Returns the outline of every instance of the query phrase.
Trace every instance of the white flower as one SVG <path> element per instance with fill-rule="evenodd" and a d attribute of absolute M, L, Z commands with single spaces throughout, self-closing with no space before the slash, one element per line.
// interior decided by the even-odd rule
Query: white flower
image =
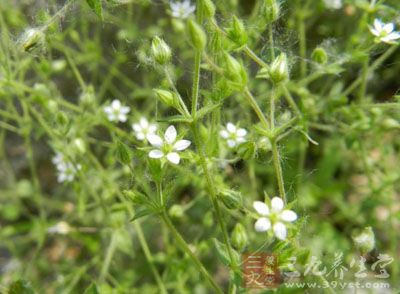
<path fill-rule="evenodd" d="M 175 151 L 180 151 L 184 150 L 190 146 L 191 142 L 188 140 L 180 140 L 176 141 L 177 133 L 175 127 L 171 125 L 167 129 L 164 135 L 164 140 L 157 135 L 153 134 L 148 134 L 147 139 L 156 149 L 151 150 L 148 157 L 158 159 L 165 157 L 173 164 L 179 164 L 180 160 L 180 155 Z"/>
<path fill-rule="evenodd" d="M 255 224 L 255 230 L 258 232 L 263 232 L 267 231 L 272 228 L 274 234 L 277 238 L 281 240 L 285 240 L 287 235 L 287 230 L 285 222 L 292 222 L 297 219 L 297 215 L 294 211 L 290 210 L 284 209 L 284 204 L 281 198 L 277 197 L 273 197 L 271 201 L 271 207 L 268 207 L 264 202 L 258 201 L 253 202 L 253 206 L 254 208 L 260 216 Z"/>
<path fill-rule="evenodd" d="M 185 0 L 182 2 L 175 2 L 171 1 L 170 4 L 171 11 L 171 15 L 176 18 L 184 19 L 188 18 L 190 14 L 192 14 L 195 10 L 195 5 L 191 5 L 191 4 L 190 0 Z"/>
<path fill-rule="evenodd" d="M 148 135 L 156 133 L 157 127 L 155 124 L 149 124 L 149 123 L 146 118 L 142 117 L 138 123 L 131 124 L 134 131 L 135 135 L 137 139 L 142 141 L 146 139 Z"/>
<path fill-rule="evenodd" d="M 220 136 L 225 139 L 227 140 L 227 142 L 228 146 L 232 148 L 246 141 L 245 138 L 247 132 L 246 130 L 242 128 L 238 128 L 233 124 L 229 122 L 228 121 L 226 128 L 226 129 L 220 131 Z"/>
<path fill-rule="evenodd" d="M 53 163 L 56 167 L 58 173 L 57 177 L 57 181 L 60 183 L 65 182 L 70 182 L 74 179 L 77 172 L 81 169 L 81 165 L 80 164 L 74 165 L 66 160 L 65 156 L 61 153 L 57 153 L 53 158 L 52 161 Z"/>
<path fill-rule="evenodd" d="M 400 38 L 400 32 L 398 32 L 394 31 L 394 25 L 395 24 L 391 23 L 386 24 L 381 21 L 382 20 L 376 19 L 374 21 L 373 27 L 369 27 L 372 34 L 376 36 L 376 41 L 378 42 L 382 42 L 391 44 L 395 43 L 394 41 Z"/>
<path fill-rule="evenodd" d="M 107 116 L 109 121 L 116 121 L 125 122 L 127 119 L 127 115 L 130 111 L 130 107 L 124 106 L 122 106 L 121 102 L 116 99 L 112 101 L 111 105 L 104 107 L 104 112 L 105 112 Z"/>
<path fill-rule="evenodd" d="M 60 222 L 59 222 L 55 225 L 51 227 L 48 228 L 47 232 L 53 234 L 60 234 L 65 235 L 69 233 L 72 229 L 68 223 L 63 221 L 62 221 Z"/>
<path fill-rule="evenodd" d="M 342 0 L 324 0 L 324 5 L 325 3 L 326 8 L 331 9 L 341 9 L 343 5 Z"/>

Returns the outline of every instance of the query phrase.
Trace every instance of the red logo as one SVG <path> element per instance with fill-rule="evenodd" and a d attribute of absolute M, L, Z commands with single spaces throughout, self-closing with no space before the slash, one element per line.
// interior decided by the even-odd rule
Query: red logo
<path fill-rule="evenodd" d="M 279 282 L 279 277 L 278 262 L 277 255 L 273 254 L 265 253 L 246 253 L 242 255 L 243 287 L 248 288 L 274 288 L 278 286 Z"/>

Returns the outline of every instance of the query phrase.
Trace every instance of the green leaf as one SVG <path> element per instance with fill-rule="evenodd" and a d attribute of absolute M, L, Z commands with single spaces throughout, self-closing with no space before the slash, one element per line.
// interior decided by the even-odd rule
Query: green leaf
<path fill-rule="evenodd" d="M 28 281 L 26 281 L 21 279 L 19 280 L 14 282 L 10 285 L 8 293 L 11 294 L 34 294 L 35 292 Z"/>
<path fill-rule="evenodd" d="M 102 0 L 86 0 L 87 3 L 90 7 L 101 20 L 103 20 L 102 5 Z"/>
<path fill-rule="evenodd" d="M 157 122 L 161 122 L 176 123 L 191 123 L 192 121 L 191 119 L 186 117 L 182 115 L 173 115 L 175 116 L 170 116 L 165 118 L 161 118 L 157 120 Z"/>
<path fill-rule="evenodd" d="M 142 209 L 141 209 L 135 212 L 134 216 L 133 217 L 130 221 L 132 222 L 140 218 L 154 213 L 154 210 L 148 208 L 144 208 Z"/>
<path fill-rule="evenodd" d="M 221 106 L 221 104 L 219 103 L 215 104 L 211 104 L 204 107 L 199 110 L 198 111 L 196 117 L 197 120 L 201 119 L 203 117 L 209 113 L 210 113 L 214 110 Z"/>
<path fill-rule="evenodd" d="M 131 163 L 131 153 L 129 147 L 122 142 L 118 140 L 115 152 L 116 157 L 118 161 L 124 164 L 128 164 L 127 165 Z"/>
<path fill-rule="evenodd" d="M 97 288 L 96 284 L 92 283 L 94 284 L 91 284 L 84 292 L 84 294 L 98 294 L 99 292 Z"/>

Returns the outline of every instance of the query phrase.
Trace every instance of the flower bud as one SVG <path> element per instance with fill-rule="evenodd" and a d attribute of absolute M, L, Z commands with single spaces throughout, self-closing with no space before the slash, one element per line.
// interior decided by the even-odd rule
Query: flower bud
<path fill-rule="evenodd" d="M 73 141 L 73 145 L 76 150 L 77 151 L 82 154 L 85 153 L 86 149 L 85 144 L 83 140 L 84 139 L 79 138 L 75 138 Z"/>
<path fill-rule="evenodd" d="M 248 37 L 246 30 L 242 21 L 237 18 L 236 16 L 233 16 L 231 27 L 227 29 L 227 34 L 230 39 L 239 47 L 243 46 L 247 43 Z"/>
<path fill-rule="evenodd" d="M 230 55 L 226 53 L 225 55 L 226 69 L 227 78 L 231 81 L 232 85 L 240 90 L 246 86 L 247 82 L 247 74 L 243 66 L 234 58 Z"/>
<path fill-rule="evenodd" d="M 89 106 L 93 105 L 96 99 L 95 98 L 95 91 L 92 85 L 90 85 L 84 89 L 79 97 L 79 102 L 86 106 Z"/>
<path fill-rule="evenodd" d="M 214 3 L 210 0 L 202 0 L 203 11 L 206 18 L 210 18 L 214 17 L 216 8 L 215 7 Z"/>
<path fill-rule="evenodd" d="M 221 200 L 228 209 L 236 209 L 242 206 L 242 197 L 240 193 L 236 191 L 228 189 L 221 190 L 219 196 Z"/>
<path fill-rule="evenodd" d="M 316 47 L 312 53 L 312 57 L 313 61 L 317 62 L 319 64 L 323 64 L 327 63 L 328 59 L 327 53 L 326 52 L 323 48 L 319 47 Z"/>
<path fill-rule="evenodd" d="M 28 28 L 23 34 L 20 41 L 21 45 L 23 51 L 27 52 L 31 52 L 44 49 L 45 38 L 45 34 L 44 33 L 41 29 L 35 28 Z"/>
<path fill-rule="evenodd" d="M 188 24 L 188 29 L 191 41 L 193 45 L 196 49 L 201 51 L 205 48 L 207 41 L 206 35 L 200 25 L 199 25 L 194 21 L 189 19 Z"/>
<path fill-rule="evenodd" d="M 231 240 L 233 247 L 240 251 L 243 251 L 247 245 L 248 243 L 248 238 L 246 232 L 246 231 L 243 225 L 239 223 L 237 223 L 236 226 L 235 226 L 231 236 Z"/>
<path fill-rule="evenodd" d="M 166 90 L 158 89 L 154 89 L 155 94 L 156 94 L 158 99 L 164 104 L 168 106 L 173 107 L 176 105 L 176 94 L 170 91 Z"/>
<path fill-rule="evenodd" d="M 161 65 L 168 63 L 171 59 L 171 50 L 164 40 L 158 37 L 154 37 L 152 41 L 151 49 L 152 55 L 155 61 Z"/>
<path fill-rule="evenodd" d="M 272 63 L 269 70 L 269 75 L 271 80 L 276 84 L 284 81 L 289 78 L 288 65 L 287 58 L 286 54 L 282 53 L 272 62 Z"/>
<path fill-rule="evenodd" d="M 361 254 L 365 254 L 369 252 L 374 249 L 375 245 L 375 238 L 374 233 L 371 227 L 367 227 L 363 229 L 361 233 L 353 237 L 353 242 L 354 240 L 355 245 L 361 252 Z"/>
<path fill-rule="evenodd" d="M 180 205 L 175 205 L 177 204 L 173 205 L 172 205 L 169 210 L 169 215 L 174 218 L 176 218 L 178 219 L 183 217 L 184 215 L 184 210 L 182 206 Z"/>
<path fill-rule="evenodd" d="M 280 9 L 280 5 L 278 1 L 279 0 L 264 0 L 264 4 L 263 11 L 264 17 L 267 22 L 267 23 L 271 23 L 275 21 L 279 18 Z"/>

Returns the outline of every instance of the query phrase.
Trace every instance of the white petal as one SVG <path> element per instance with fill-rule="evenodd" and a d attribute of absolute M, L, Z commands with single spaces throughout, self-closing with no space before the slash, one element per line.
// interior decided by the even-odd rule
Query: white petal
<path fill-rule="evenodd" d="M 385 24 L 383 28 L 383 32 L 384 31 L 388 34 L 390 34 L 394 29 L 394 24 L 392 23 L 387 23 L 389 24 Z"/>
<path fill-rule="evenodd" d="M 281 211 L 283 209 L 284 205 L 284 204 L 281 198 L 277 197 L 273 197 L 271 201 L 271 208 L 275 211 Z"/>
<path fill-rule="evenodd" d="M 179 154 L 175 152 L 170 152 L 172 153 L 167 154 L 167 158 L 171 163 L 175 164 L 179 164 L 180 160 L 180 158 Z"/>
<path fill-rule="evenodd" d="M 257 232 L 264 232 L 270 229 L 271 225 L 271 223 L 269 219 L 262 217 L 257 220 L 254 227 Z"/>
<path fill-rule="evenodd" d="M 149 153 L 149 157 L 152 158 L 159 159 L 157 158 L 161 158 L 165 155 L 164 154 L 161 150 L 155 149 L 156 150 L 151 150 Z"/>
<path fill-rule="evenodd" d="M 236 131 L 236 126 L 233 124 L 229 122 L 227 123 L 227 127 L 226 127 L 228 131 L 228 132 L 235 133 Z"/>
<path fill-rule="evenodd" d="M 140 122 L 139 122 L 141 127 L 144 128 L 148 128 L 149 124 L 146 118 L 142 117 L 140 120 Z"/>
<path fill-rule="evenodd" d="M 132 123 L 132 127 L 135 132 L 141 132 L 142 131 L 142 127 L 137 123 L 133 124 Z"/>
<path fill-rule="evenodd" d="M 382 31 L 384 25 L 379 19 L 375 19 L 374 22 L 374 26 L 376 30 L 380 32 L 381 31 Z"/>
<path fill-rule="evenodd" d="M 121 107 L 121 108 L 120 112 L 124 114 L 126 114 L 130 112 L 130 107 L 126 106 L 125 106 Z"/>
<path fill-rule="evenodd" d="M 237 136 L 242 137 L 246 136 L 247 132 L 245 129 L 241 128 L 237 130 L 236 134 Z"/>
<path fill-rule="evenodd" d="M 236 138 L 236 140 L 237 143 L 242 143 L 246 141 L 247 140 L 243 137 L 240 137 Z"/>
<path fill-rule="evenodd" d="M 156 132 L 157 128 L 157 126 L 153 124 L 152 124 L 150 125 L 149 125 L 148 129 L 148 133 L 151 134 Z"/>
<path fill-rule="evenodd" d="M 253 201 L 253 206 L 256 211 L 261 215 L 265 216 L 269 215 L 269 207 L 263 202 L 259 201 L 255 201 L 254 203 Z"/>
<path fill-rule="evenodd" d="M 225 139 L 227 139 L 229 137 L 229 133 L 225 130 L 221 130 L 220 132 L 220 136 Z"/>
<path fill-rule="evenodd" d="M 163 140 L 157 135 L 153 134 L 149 134 L 147 137 L 147 139 L 150 143 L 152 145 L 157 147 L 161 147 L 163 144 Z"/>
<path fill-rule="evenodd" d="M 370 28 L 371 33 L 376 36 L 379 36 L 380 34 L 380 32 L 379 32 L 375 29 L 374 28 Z"/>
<path fill-rule="evenodd" d="M 227 145 L 231 148 L 235 147 L 236 146 L 236 142 L 233 140 L 228 140 L 227 143 Z"/>
<path fill-rule="evenodd" d="M 164 137 L 167 143 L 172 144 L 175 142 L 177 134 L 177 132 L 174 126 L 172 125 L 168 127 L 165 133 Z"/>
<path fill-rule="evenodd" d="M 118 109 L 121 107 L 121 102 L 119 100 L 115 99 L 114 101 L 113 99 L 111 106 L 113 107 L 111 108 Z"/>
<path fill-rule="evenodd" d="M 104 107 L 104 112 L 107 114 L 109 114 L 113 112 L 113 111 L 112 107 L 108 106 L 105 106 L 107 107 Z"/>
<path fill-rule="evenodd" d="M 144 140 L 146 137 L 144 133 L 142 132 L 137 132 L 136 134 L 136 138 L 139 140 Z"/>
<path fill-rule="evenodd" d="M 281 240 L 285 240 L 287 236 L 287 231 L 286 227 L 283 223 L 279 222 L 278 222 L 273 225 L 273 230 L 276 237 Z"/>
<path fill-rule="evenodd" d="M 173 147 L 174 150 L 179 151 L 183 150 L 187 148 L 191 145 L 191 141 L 187 140 L 180 140 L 176 142 Z"/>
<path fill-rule="evenodd" d="M 118 115 L 118 120 L 121 122 L 126 122 L 127 120 L 127 116 L 125 114 L 121 113 Z"/>
<path fill-rule="evenodd" d="M 292 222 L 296 220 L 297 219 L 297 215 L 294 211 L 290 210 L 283 210 L 281 214 L 280 213 L 280 218 L 285 221 L 290 222 Z"/>
<path fill-rule="evenodd" d="M 400 38 L 400 33 L 398 32 L 394 32 L 392 33 L 387 36 L 382 38 L 382 41 L 387 42 L 389 42 Z"/>
<path fill-rule="evenodd" d="M 113 121 L 117 120 L 117 116 L 113 113 L 111 113 L 107 115 L 109 121 Z"/>

